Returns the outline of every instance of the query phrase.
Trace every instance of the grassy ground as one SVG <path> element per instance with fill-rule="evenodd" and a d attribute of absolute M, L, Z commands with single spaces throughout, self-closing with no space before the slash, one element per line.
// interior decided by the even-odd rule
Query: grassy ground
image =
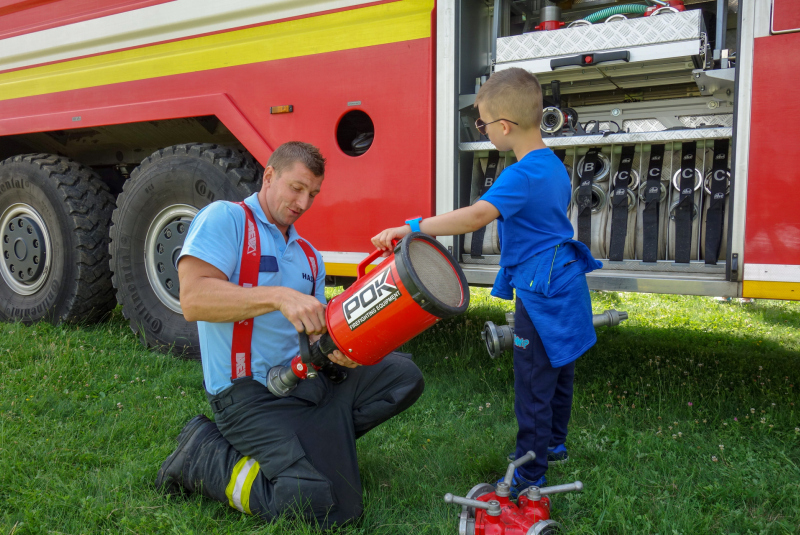
<path fill-rule="evenodd" d="M 598 329 L 599 344 L 578 361 L 573 415 L 568 442 L 570 462 L 547 473 L 552 485 L 581 479 L 585 492 L 554 497 L 554 516 L 573 533 L 800 533 L 800 303 L 764 301 L 720 304 L 709 298 L 592 293 L 595 313 L 612 307 L 629 312 L 631 319 L 620 327 Z M 200 497 L 168 499 L 154 490 L 153 478 L 184 423 L 197 413 L 211 414 L 202 390 L 200 365 L 143 350 L 118 313 L 108 323 L 84 327 L 0 324 L 0 534 L 59 533 L 312 533 L 310 527 L 287 520 L 266 526 L 229 508 Z M 505 454 L 513 449 L 514 431 L 511 355 L 490 361 L 478 335 L 485 319 L 501 322 L 511 303 L 491 299 L 485 290 L 474 290 L 469 314 L 444 322 L 405 346 L 425 373 L 427 390 L 416 406 L 362 438 L 358 443 L 367 512 L 358 524 L 342 531 L 348 534 L 456 533 L 459 508 L 442 502 L 446 491 L 462 495 L 478 482 L 494 482 L 505 469 Z"/>

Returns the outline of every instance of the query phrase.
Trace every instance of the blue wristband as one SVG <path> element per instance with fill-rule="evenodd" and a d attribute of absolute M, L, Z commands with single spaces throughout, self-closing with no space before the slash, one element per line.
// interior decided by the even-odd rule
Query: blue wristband
<path fill-rule="evenodd" d="M 421 232 L 420 227 L 420 223 L 423 218 L 421 217 L 415 217 L 417 218 L 410 219 L 405 221 L 405 223 L 409 225 L 411 228 L 412 232 Z"/>

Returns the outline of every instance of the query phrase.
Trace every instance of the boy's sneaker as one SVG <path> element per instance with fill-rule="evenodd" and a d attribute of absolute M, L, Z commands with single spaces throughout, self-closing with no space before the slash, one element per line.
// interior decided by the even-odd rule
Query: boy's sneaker
<path fill-rule="evenodd" d="M 520 493 L 521 492 L 532 486 L 541 487 L 546 486 L 546 477 L 542 476 L 538 480 L 534 481 L 529 480 L 521 476 L 517 470 L 515 470 L 510 489 L 512 499 L 517 499 Z M 504 481 L 504 478 L 500 478 L 495 485 Z"/>
<path fill-rule="evenodd" d="M 568 454 L 566 445 L 562 444 L 557 446 L 547 448 L 548 453 L 547 457 L 549 465 L 564 464 L 568 459 Z M 510 464 L 516 460 L 516 453 L 515 451 L 508 454 L 507 460 Z"/>
<path fill-rule="evenodd" d="M 549 465 L 553 465 L 562 464 L 568 461 L 568 452 L 566 446 L 563 444 L 552 447 L 548 447 L 548 453 L 547 457 Z"/>

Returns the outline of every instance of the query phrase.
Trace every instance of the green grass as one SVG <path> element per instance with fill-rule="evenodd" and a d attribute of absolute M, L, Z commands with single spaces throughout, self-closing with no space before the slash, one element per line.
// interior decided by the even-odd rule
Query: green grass
<path fill-rule="evenodd" d="M 595 313 L 611 307 L 628 311 L 631 319 L 619 327 L 598 329 L 598 345 L 578 361 L 573 416 L 568 440 L 570 462 L 547 472 L 551 484 L 582 480 L 585 492 L 553 497 L 553 517 L 574 533 L 800 533 L 800 303 L 766 301 L 720 304 L 709 298 L 608 293 L 592 293 Z M 167 498 L 156 491 L 152 481 L 184 423 L 197 413 L 211 414 L 202 389 L 200 364 L 143 350 L 118 311 L 107 323 L 90 326 L 0 324 L 0 534 L 59 533 L 313 533 L 310 527 L 287 519 L 268 526 L 204 497 Z M 366 510 L 359 523 L 342 531 L 348 534 L 457 534 L 459 508 L 442 502 L 446 492 L 464 495 L 475 483 L 495 481 L 505 471 L 505 456 L 513 447 L 515 432 L 510 354 L 493 361 L 487 357 L 478 333 L 487 318 L 499 323 L 513 304 L 489 298 L 487 290 L 474 290 L 469 314 L 443 322 L 405 346 L 426 375 L 426 393 L 411 409 L 358 440 Z"/>

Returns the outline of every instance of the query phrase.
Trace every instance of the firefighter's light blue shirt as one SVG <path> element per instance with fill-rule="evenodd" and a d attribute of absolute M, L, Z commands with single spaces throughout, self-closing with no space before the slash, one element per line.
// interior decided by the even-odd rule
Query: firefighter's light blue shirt
<path fill-rule="evenodd" d="M 238 205 L 224 201 L 217 201 L 202 209 L 192 222 L 179 258 L 189 255 L 209 263 L 224 273 L 233 284 L 239 283 L 245 223 L 244 210 Z M 298 241 L 299 236 L 293 226 L 289 227 L 288 243 L 278 228 L 267 220 L 256 193 L 244 200 L 254 214 L 260 239 L 261 261 L 258 286 L 285 286 L 310 296 L 313 286 L 311 269 L 307 258 Z M 266 385 L 267 372 L 272 366 L 285 365 L 299 352 L 298 332 L 279 310 L 255 318 L 251 351 L 251 371 L 254 379 Z M 231 385 L 231 349 L 234 323 L 216 323 L 197 321 L 205 386 L 209 393 L 217 394 Z M 316 280 L 316 298 L 325 304 L 325 271 L 321 255 L 314 249 L 319 269 Z"/>

